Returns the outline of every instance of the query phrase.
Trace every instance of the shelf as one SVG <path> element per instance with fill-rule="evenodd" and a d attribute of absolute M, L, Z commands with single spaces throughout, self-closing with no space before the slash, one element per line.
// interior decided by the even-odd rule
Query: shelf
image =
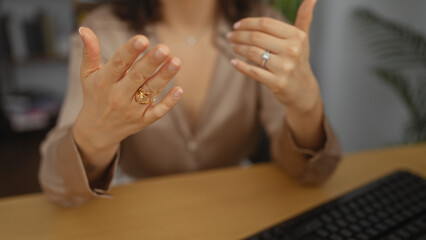
<path fill-rule="evenodd" d="M 31 57 L 15 59 L 7 60 L 2 60 L 0 61 L 1 63 L 5 63 L 8 65 L 14 65 L 21 66 L 37 64 L 52 63 L 61 63 L 66 64 L 68 61 L 68 56 L 39 56 L 37 57 Z"/>

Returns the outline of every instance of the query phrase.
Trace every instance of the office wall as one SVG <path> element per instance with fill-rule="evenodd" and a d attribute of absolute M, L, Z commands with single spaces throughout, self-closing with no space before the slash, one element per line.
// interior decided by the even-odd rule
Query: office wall
<path fill-rule="evenodd" d="M 312 29 L 312 46 L 313 50 L 312 57 L 314 69 L 319 79 L 328 115 L 341 140 L 345 152 L 389 146 L 401 143 L 405 125 L 408 119 L 408 113 L 394 92 L 369 72 L 374 64 L 374 58 L 364 41 L 363 32 L 359 31 L 355 22 L 353 12 L 357 7 L 366 7 L 379 13 L 383 16 L 405 23 L 426 34 L 426 1 L 412 0 L 403 1 L 395 0 L 378 0 L 374 1 L 364 0 L 319 0 Z"/>

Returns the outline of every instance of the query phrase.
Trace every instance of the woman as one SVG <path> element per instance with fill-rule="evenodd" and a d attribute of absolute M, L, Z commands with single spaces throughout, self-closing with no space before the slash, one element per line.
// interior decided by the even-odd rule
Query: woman
<path fill-rule="evenodd" d="M 103 6 L 91 13 L 80 30 L 80 37 L 73 36 L 70 63 L 70 75 L 68 91 L 56 128 L 50 133 L 42 146 L 43 157 L 40 170 L 40 180 L 45 193 L 50 200 L 66 206 L 79 205 L 96 196 L 106 196 L 118 163 L 125 173 L 136 178 L 234 165 L 238 164 L 252 152 L 258 140 L 259 127 L 263 126 L 269 138 L 272 159 L 300 182 L 310 184 L 320 183 L 328 177 L 337 164 L 340 154 L 338 143 L 325 118 L 318 85 L 309 63 L 309 47 L 308 34 L 316 0 L 305 0 L 299 11 L 295 27 L 285 23 L 278 14 L 259 0 L 202 0 L 164 0 L 138 1 L 126 0 Z"/>

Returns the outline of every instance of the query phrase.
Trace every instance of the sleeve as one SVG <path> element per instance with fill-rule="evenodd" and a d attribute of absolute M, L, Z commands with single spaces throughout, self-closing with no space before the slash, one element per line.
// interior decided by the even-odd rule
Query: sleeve
<path fill-rule="evenodd" d="M 331 128 L 326 116 L 323 117 L 323 126 L 325 134 L 325 143 L 322 149 L 316 152 L 308 149 L 304 149 L 296 145 L 295 141 L 290 128 L 285 121 L 285 109 L 275 98 L 269 89 L 262 85 L 260 88 L 260 121 L 268 136 L 270 143 L 270 154 L 273 160 L 280 166 L 291 176 L 299 182 L 303 184 L 311 185 L 320 183 L 327 179 L 332 173 L 338 164 L 341 157 L 341 151 L 338 138 Z M 261 11 L 261 15 L 271 17 L 282 21 L 289 22 L 282 14 L 272 7 L 265 5 Z M 301 160 L 299 156 L 294 156 L 294 154 L 300 155 L 301 153 L 306 158 Z M 289 141 L 282 141 L 285 137 Z M 283 142 L 287 145 L 282 145 Z"/>
<path fill-rule="evenodd" d="M 100 183 L 96 183 L 98 188 L 91 187 L 84 167 L 82 159 L 73 138 L 72 131 L 73 124 L 77 117 L 81 107 L 83 99 L 79 73 L 80 69 L 83 45 L 79 35 L 75 33 L 71 38 L 71 49 L 69 61 L 69 76 L 67 92 L 61 109 L 56 127 L 50 131 L 46 138 L 41 145 L 41 160 L 39 172 L 39 180 L 42 188 L 47 198 L 54 202 L 64 206 L 78 206 L 92 198 L 99 197 L 109 197 L 106 193 L 110 187 L 112 179 L 116 169 L 119 157 L 119 150 Z"/>
<path fill-rule="evenodd" d="M 270 151 L 272 159 L 280 166 L 291 176 L 299 182 L 303 184 L 312 185 L 320 183 L 324 181 L 329 177 L 336 167 L 341 157 L 341 152 L 338 138 L 331 128 L 326 117 L 323 117 L 323 126 L 325 134 L 325 143 L 322 149 L 315 152 L 311 150 L 302 148 L 296 145 L 291 131 L 285 121 L 285 111 L 283 106 L 276 100 L 271 91 L 262 85 L 260 92 L 260 121 L 268 136 L 270 143 Z M 295 153 L 305 155 L 304 159 L 294 156 Z M 285 138 L 289 141 L 281 141 Z M 283 145 L 284 143 L 288 145 Z M 288 151 L 290 149 L 293 151 Z"/>

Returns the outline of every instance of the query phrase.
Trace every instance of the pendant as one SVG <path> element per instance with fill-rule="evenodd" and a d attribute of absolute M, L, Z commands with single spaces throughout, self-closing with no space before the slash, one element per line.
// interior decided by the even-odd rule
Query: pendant
<path fill-rule="evenodd" d="M 188 37 L 186 41 L 187 45 L 192 47 L 196 45 L 197 41 L 197 39 L 193 36 L 189 36 L 191 37 Z"/>

